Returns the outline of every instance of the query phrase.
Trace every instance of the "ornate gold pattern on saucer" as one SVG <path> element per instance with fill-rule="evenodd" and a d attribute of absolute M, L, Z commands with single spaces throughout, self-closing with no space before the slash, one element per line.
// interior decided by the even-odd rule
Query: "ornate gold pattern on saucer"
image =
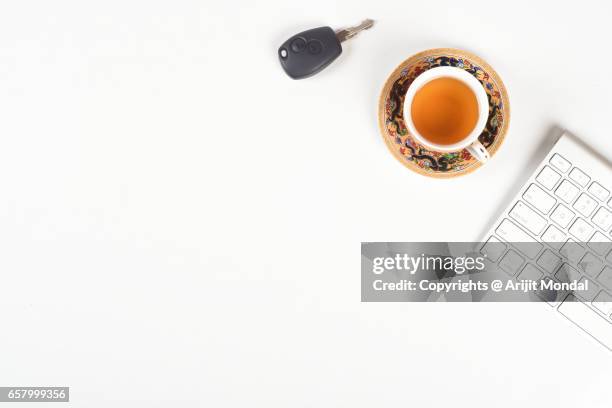
<path fill-rule="evenodd" d="M 400 64 L 386 80 L 379 100 L 378 115 L 379 127 L 386 144 L 394 156 L 407 167 L 423 175 L 440 178 L 448 178 L 466 174 L 478 169 L 482 165 L 466 150 L 448 153 L 432 151 L 418 143 L 408 132 L 403 119 L 403 100 L 409 86 L 418 75 L 431 68 L 441 66 L 451 66 L 461 68 L 470 73 L 480 81 L 487 93 L 489 101 L 489 116 L 485 129 L 478 138 L 492 157 L 503 142 L 507 131 L 510 118 L 510 108 L 507 92 L 502 81 L 494 70 L 485 61 L 474 55 L 458 49 L 441 48 L 424 51 L 412 56 Z"/>

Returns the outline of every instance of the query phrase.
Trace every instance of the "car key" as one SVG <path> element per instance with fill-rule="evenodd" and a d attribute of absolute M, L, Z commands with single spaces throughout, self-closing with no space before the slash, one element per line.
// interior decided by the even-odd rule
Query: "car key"
<path fill-rule="evenodd" d="M 374 21 L 370 19 L 366 19 L 359 25 L 335 31 L 330 27 L 320 27 L 302 32 L 293 36 L 283 43 L 278 51 L 280 63 L 287 74 L 294 79 L 300 79 L 309 77 L 321 71 L 334 61 L 342 52 L 342 48 L 341 43 L 355 36 L 360 32 L 373 26 Z"/>

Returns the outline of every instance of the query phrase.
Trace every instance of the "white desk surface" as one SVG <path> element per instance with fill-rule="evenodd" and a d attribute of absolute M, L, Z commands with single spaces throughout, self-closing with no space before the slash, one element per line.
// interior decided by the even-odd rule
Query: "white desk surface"
<path fill-rule="evenodd" d="M 537 305 L 451 304 L 360 304 L 360 241 L 477 240 L 545 151 L 542 146 L 554 127 L 566 127 L 612 158 L 610 65 L 611 7 L 608 2 L 490 2 L 424 1 L 369 2 L 133 1 L 57 1 L 5 2 L 0 7 L 0 277 L 0 386 L 70 385 L 72 407 L 144 406 L 261 407 L 415 406 L 422 407 L 610 406 L 611 355 Z M 512 119 L 506 142 L 490 164 L 466 178 L 434 181 L 410 172 L 390 155 L 376 127 L 376 103 L 384 80 L 398 63 L 418 51 L 436 47 L 464 48 L 485 58 L 502 76 L 511 97 Z M 293 82 L 280 70 L 276 48 L 291 34 L 320 25 L 347 26 L 367 17 L 377 19 L 376 27 L 347 43 L 342 57 L 315 78 Z"/>

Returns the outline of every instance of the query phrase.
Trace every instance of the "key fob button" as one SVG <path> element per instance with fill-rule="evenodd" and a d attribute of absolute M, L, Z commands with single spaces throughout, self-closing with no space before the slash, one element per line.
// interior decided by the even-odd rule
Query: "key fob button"
<path fill-rule="evenodd" d="M 298 38 L 297 38 L 291 42 L 291 48 L 293 52 L 298 53 L 303 51 L 306 47 L 306 40 L 300 37 Z"/>
<path fill-rule="evenodd" d="M 323 45 L 320 41 L 316 40 L 310 40 L 307 45 L 309 53 L 315 55 L 321 53 L 323 49 Z"/>

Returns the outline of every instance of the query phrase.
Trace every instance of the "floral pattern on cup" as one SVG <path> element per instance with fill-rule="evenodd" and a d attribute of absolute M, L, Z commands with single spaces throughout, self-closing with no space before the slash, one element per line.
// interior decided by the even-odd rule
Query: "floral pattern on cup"
<path fill-rule="evenodd" d="M 492 69 L 483 67 L 484 63 L 474 56 L 470 56 L 459 50 L 440 49 L 427 51 L 410 58 L 400 65 L 389 79 L 381 97 L 382 109 L 381 126 L 388 145 L 397 157 L 402 159 L 408 167 L 427 175 L 448 177 L 466 173 L 481 165 L 466 149 L 455 152 L 445 153 L 429 150 L 417 142 L 409 133 L 403 120 L 403 100 L 409 86 L 417 76 L 429 69 L 441 66 L 450 66 L 464 69 L 478 79 L 486 90 L 489 101 L 489 114 L 486 126 L 478 139 L 492 156 L 503 140 L 509 117 L 505 88 Z"/>

